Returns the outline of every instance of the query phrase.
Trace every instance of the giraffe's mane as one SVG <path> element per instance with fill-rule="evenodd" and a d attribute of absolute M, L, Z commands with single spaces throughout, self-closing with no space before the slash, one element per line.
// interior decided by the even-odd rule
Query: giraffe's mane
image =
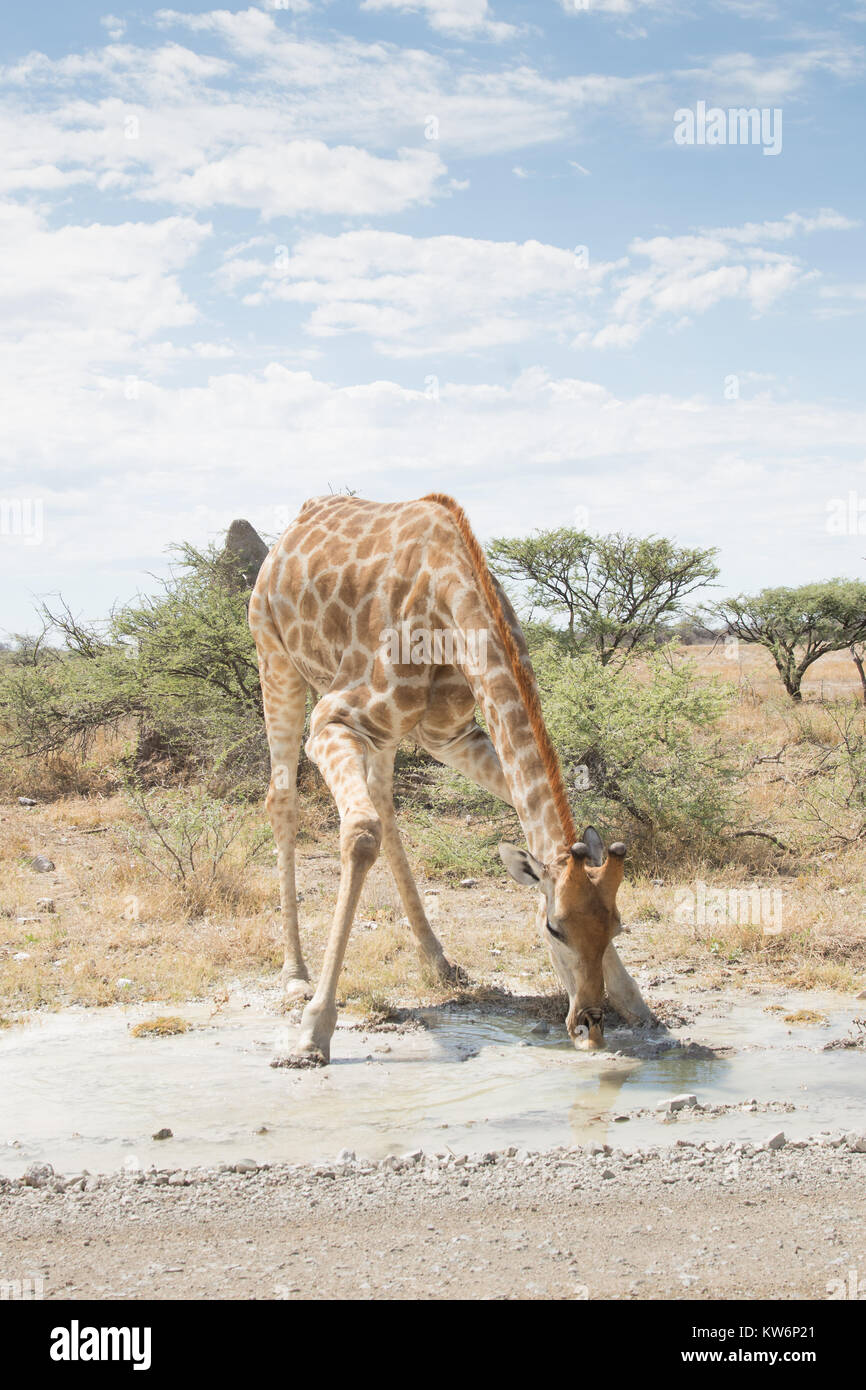
<path fill-rule="evenodd" d="M 485 554 L 473 532 L 465 512 L 451 496 L 441 493 L 430 493 L 420 500 L 438 503 L 451 514 L 469 555 L 473 571 L 489 606 L 523 705 L 535 743 L 543 764 L 548 784 L 564 835 L 565 845 L 571 845 L 578 838 L 563 780 L 559 759 L 545 724 L 536 682 L 530 668 L 523 661 L 494 584 Z"/>

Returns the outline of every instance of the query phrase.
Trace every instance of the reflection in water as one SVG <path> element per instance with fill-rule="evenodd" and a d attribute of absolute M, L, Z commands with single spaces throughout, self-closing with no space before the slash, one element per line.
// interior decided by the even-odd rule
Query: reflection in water
<path fill-rule="evenodd" d="M 260 997 L 238 997 L 213 1020 L 206 1004 L 186 1006 L 182 1014 L 195 1025 L 188 1033 L 166 1038 L 132 1038 L 129 1027 L 154 1012 L 153 1006 L 69 1011 L 41 1016 L 0 1034 L 0 1173 L 19 1174 L 31 1161 L 49 1161 L 60 1171 L 210 1164 L 246 1157 L 269 1162 L 332 1158 L 344 1147 L 373 1158 L 416 1147 L 432 1150 L 475 1151 L 512 1146 L 532 1148 L 597 1141 L 629 1145 L 672 1142 L 676 1138 L 764 1138 L 781 1124 L 779 1115 L 735 1111 L 712 1119 L 684 1111 L 674 1125 L 638 1112 L 677 1092 L 692 1091 L 702 1103 L 741 1105 L 747 1098 L 796 1102 L 798 1109 L 782 1120 L 789 1138 L 832 1127 L 862 1128 L 862 1053 L 819 1050 L 830 1037 L 846 1034 L 853 1012 L 836 998 L 806 999 L 832 1020 L 827 1028 L 791 1028 L 765 1006 L 776 998 L 796 1008 L 798 996 L 767 993 L 758 997 L 700 996 L 697 1021 L 669 1038 L 737 1049 L 724 1057 L 690 1054 L 678 1046 L 655 1053 L 626 1029 L 610 1034 L 607 1053 L 577 1053 L 559 1028 L 543 1039 L 532 1033 L 532 1021 L 451 1010 L 427 1011 L 426 1029 L 402 1034 L 338 1029 L 332 1066 L 320 1071 L 273 1070 L 269 1058 L 290 1046 L 296 1031 L 267 1011 Z M 175 1138 L 161 1143 L 150 1136 L 169 1127 Z M 632 1112 L 628 1123 L 615 1123 L 615 1114 Z"/>

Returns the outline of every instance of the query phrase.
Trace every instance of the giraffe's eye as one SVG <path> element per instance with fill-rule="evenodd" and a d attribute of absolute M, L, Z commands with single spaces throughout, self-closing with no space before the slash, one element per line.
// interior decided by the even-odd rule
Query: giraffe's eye
<path fill-rule="evenodd" d="M 560 941 L 565 942 L 565 937 L 551 925 L 549 919 L 547 922 L 547 930 L 553 937 Z"/>

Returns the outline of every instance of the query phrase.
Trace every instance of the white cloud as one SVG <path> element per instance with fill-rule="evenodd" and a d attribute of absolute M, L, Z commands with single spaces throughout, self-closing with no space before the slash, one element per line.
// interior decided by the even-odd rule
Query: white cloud
<path fill-rule="evenodd" d="M 62 101 L 51 114 L 23 114 L 10 107 L 0 109 L 0 191 L 57 192 L 78 184 L 105 192 L 200 209 L 224 204 L 255 209 L 266 217 L 316 212 L 363 216 L 394 213 L 429 201 L 444 189 L 445 166 L 433 145 L 398 150 L 392 158 L 351 145 L 332 145 L 310 138 L 294 138 L 280 127 L 283 118 L 276 107 L 239 106 L 233 101 L 206 101 L 198 108 L 191 97 L 180 107 L 158 102 L 150 107 L 131 98 L 108 97 L 96 103 Z"/>
<path fill-rule="evenodd" d="M 857 225 L 829 208 L 814 216 L 792 213 L 777 221 L 683 235 L 633 239 L 622 260 L 581 263 L 573 250 L 530 241 L 521 244 L 451 236 L 424 238 L 373 230 L 305 237 L 289 251 L 264 242 L 265 255 L 249 255 L 250 244 L 238 248 L 224 260 L 220 274 L 225 289 L 243 292 L 244 302 L 253 307 L 277 300 L 307 307 L 306 329 L 319 338 L 362 332 L 387 356 L 406 356 L 466 352 L 542 337 L 583 348 L 630 349 L 653 324 L 672 323 L 675 327 L 727 300 L 742 300 L 755 315 L 765 313 L 787 293 L 815 277 L 797 256 L 776 251 L 775 243 L 819 229 L 842 230 Z"/>
<path fill-rule="evenodd" d="M 381 500 L 420 495 L 434 486 L 462 497 L 481 536 L 503 531 L 522 533 L 587 505 L 593 530 L 659 531 L 692 544 L 722 544 L 726 584 L 794 581 L 858 567 L 863 538 L 830 537 L 825 528 L 828 501 L 866 483 L 866 412 L 807 401 L 775 401 L 766 393 L 752 401 L 665 394 L 616 394 L 594 381 L 551 377 L 538 368 L 523 373 L 511 386 L 440 383 L 439 397 L 386 380 L 344 387 L 274 364 L 259 372 L 220 372 L 200 386 L 175 387 L 144 382 L 136 399 L 125 398 L 122 378 L 106 374 L 60 396 L 23 377 L 17 411 L 4 426 L 4 444 L 30 495 L 44 499 L 45 545 L 14 548 L 17 592 L 63 588 L 77 606 L 103 613 L 121 581 L 132 594 L 170 540 L 201 540 L 245 514 L 263 531 L 278 531 L 307 495 L 348 485 Z M 4 541 L 0 561 L 13 552 Z M 13 621 L 26 618 L 22 602 Z"/>
<path fill-rule="evenodd" d="M 778 106 L 801 97 L 810 79 L 826 74 L 843 81 L 857 78 L 864 69 L 864 50 L 852 44 L 827 42 L 822 45 L 791 50 L 774 56 L 760 57 L 748 52 L 737 52 L 718 55 L 699 66 L 676 70 L 674 77 L 678 92 L 692 92 L 695 98 L 704 98 L 712 105 Z"/>
<path fill-rule="evenodd" d="M 319 140 L 305 140 L 260 146 L 243 146 L 218 159 L 203 163 L 189 173 L 164 175 L 147 188 L 145 197 L 201 208 L 222 204 L 257 209 L 264 219 L 310 212 L 363 216 L 395 213 L 432 199 L 446 169 L 437 155 L 429 150 L 399 150 L 395 159 L 383 158 L 352 146 L 329 147 Z"/>
<path fill-rule="evenodd" d="M 100 18 L 100 23 L 106 30 L 108 36 L 111 40 L 116 41 L 120 39 L 124 35 L 126 27 L 126 22 L 122 19 L 112 14 L 108 14 Z"/>
<path fill-rule="evenodd" d="M 617 295 L 609 311 L 612 322 L 593 332 L 585 331 L 576 339 L 579 346 L 610 347 L 631 346 L 646 329 L 661 319 L 673 316 L 676 320 L 706 312 L 724 300 L 743 300 L 755 314 L 765 313 L 788 292 L 817 278 L 795 255 L 783 255 L 771 247 L 773 243 L 818 230 L 845 230 L 860 225 L 829 208 L 812 217 L 792 212 L 782 219 L 739 227 L 711 229 L 695 234 L 634 239 L 629 247 L 629 265 L 623 273 L 611 276 L 610 287 Z"/>
<path fill-rule="evenodd" d="M 821 286 L 819 292 L 822 302 L 815 314 L 819 319 L 829 319 L 846 318 L 866 312 L 866 282 L 850 282 L 838 284 Z"/>
<path fill-rule="evenodd" d="M 639 11 L 654 10 L 671 11 L 674 7 L 671 0 L 559 0 L 560 7 L 568 14 L 577 16 L 598 13 L 620 17 L 629 16 Z"/>
<path fill-rule="evenodd" d="M 493 20 L 489 0 L 363 0 L 360 9 L 379 12 L 388 10 L 423 13 L 432 29 L 452 37 L 463 38 L 481 36 L 500 40 L 513 36 L 517 31 L 515 26 Z"/>
<path fill-rule="evenodd" d="M 403 234 L 365 230 L 335 236 L 315 235 L 300 240 L 289 256 L 274 255 L 267 261 L 238 256 L 227 260 L 223 273 L 230 286 L 254 279 L 258 286 L 245 297 L 253 306 L 271 298 L 311 306 L 307 325 L 312 334 L 323 336 L 360 331 L 370 336 L 380 351 L 396 356 L 465 351 L 520 341 L 542 332 L 547 336 L 573 333 L 612 267 L 605 263 L 581 267 L 573 251 L 532 241 L 520 244 L 451 236 L 416 238 Z"/>
<path fill-rule="evenodd" d="M 123 356 L 135 345 L 162 331 L 195 323 L 199 310 L 181 288 L 176 273 L 194 257 L 211 233 L 211 227 L 189 218 L 169 217 L 150 223 L 67 225 L 52 229 L 44 216 L 32 208 L 0 203 L 0 225 L 5 251 L 0 261 L 0 295 L 2 338 L 14 360 L 31 351 L 44 356 L 44 361 L 61 362 L 71 346 L 86 347 L 90 358 Z"/>
<path fill-rule="evenodd" d="M 750 243 L 762 240 L 787 240 L 799 234 L 823 230 L 848 230 L 860 227 L 860 223 L 830 209 L 822 209 L 812 217 L 793 212 L 778 220 L 759 223 L 747 223 L 738 228 L 732 227 L 718 229 L 716 235 L 735 242 Z"/>
<path fill-rule="evenodd" d="M 718 56 L 702 66 L 665 73 L 593 73 L 552 77 L 524 62 L 480 65 L 460 50 L 442 53 L 334 35 L 323 41 L 297 32 L 260 8 L 187 14 L 165 10 L 155 15 L 157 26 L 203 37 L 220 52 L 202 52 L 169 40 L 145 47 L 123 41 L 57 59 L 36 52 L 0 70 L 7 105 L 0 107 L 0 189 L 60 194 L 78 185 L 126 197 L 169 199 L 180 207 L 267 205 L 272 214 L 316 211 L 349 212 L 356 196 L 362 216 L 425 203 L 446 189 L 443 160 L 459 154 L 488 156 L 573 137 L 599 119 L 629 124 L 654 138 L 670 128 L 675 88 L 684 99 L 706 94 L 714 102 L 788 99 L 803 95 L 807 82 L 823 72 L 844 80 L 859 71 L 863 57 L 853 45 L 817 47 L 760 59 L 743 53 Z M 345 175 L 346 199 L 333 187 Z"/>
<path fill-rule="evenodd" d="M 740 19 L 767 21 L 778 18 L 780 14 L 779 5 L 773 0 L 714 0 L 714 4 L 717 9 L 735 14 Z"/>
<path fill-rule="evenodd" d="M 157 12 L 157 23 L 206 35 L 227 55 L 200 54 L 175 42 L 147 48 L 123 43 L 57 59 L 38 53 L 0 70 L 0 83 L 15 101 L 6 118 L 15 158 L 7 152 L 7 166 L 19 170 L 49 164 L 88 183 L 109 172 L 126 192 L 134 192 L 170 172 L 191 174 L 202 162 L 223 159 L 240 149 L 260 146 L 263 156 L 289 141 L 311 139 L 381 151 L 403 148 L 482 154 L 521 149 L 574 134 L 574 119 L 609 110 L 642 120 L 653 78 L 589 73 L 552 79 L 525 63 L 483 68 L 459 50 L 444 54 L 333 35 L 327 42 L 299 35 L 278 25 L 272 16 L 258 9 L 185 15 L 172 11 Z M 136 143 L 124 138 L 124 124 L 130 115 L 138 116 L 142 135 Z M 35 110 L 29 117 L 20 110 L 20 92 L 26 87 Z M 436 141 L 424 138 L 431 115 L 438 125 Z M 14 123 L 20 116 L 24 127 L 20 135 Z"/>

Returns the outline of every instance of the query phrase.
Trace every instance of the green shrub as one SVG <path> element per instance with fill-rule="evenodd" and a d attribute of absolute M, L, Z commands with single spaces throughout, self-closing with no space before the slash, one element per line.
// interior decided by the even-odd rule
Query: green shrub
<path fill-rule="evenodd" d="M 240 790 L 259 795 L 267 780 L 269 766 L 255 648 L 248 626 L 245 597 L 221 582 L 221 554 L 214 548 L 204 552 L 184 545 L 177 568 L 155 596 L 142 596 L 118 609 L 103 623 L 82 623 L 61 603 L 40 610 L 46 634 L 61 638 L 62 648 L 24 638 L 0 659 L 0 746 L 6 752 L 42 757 L 66 749 L 85 759 L 98 733 L 128 736 L 127 763 L 142 773 L 147 765 L 151 776 L 205 775 L 212 790 Z"/>
<path fill-rule="evenodd" d="M 545 643 L 532 653 L 549 730 L 559 752 L 577 819 L 659 847 L 665 844 L 707 845 L 730 826 L 735 816 L 734 767 L 727 762 L 717 723 L 733 698 L 733 688 L 718 683 L 696 684 L 694 664 L 686 659 L 673 665 L 670 648 L 646 657 L 643 672 L 603 667 L 590 655 L 565 655 L 558 644 Z"/>

